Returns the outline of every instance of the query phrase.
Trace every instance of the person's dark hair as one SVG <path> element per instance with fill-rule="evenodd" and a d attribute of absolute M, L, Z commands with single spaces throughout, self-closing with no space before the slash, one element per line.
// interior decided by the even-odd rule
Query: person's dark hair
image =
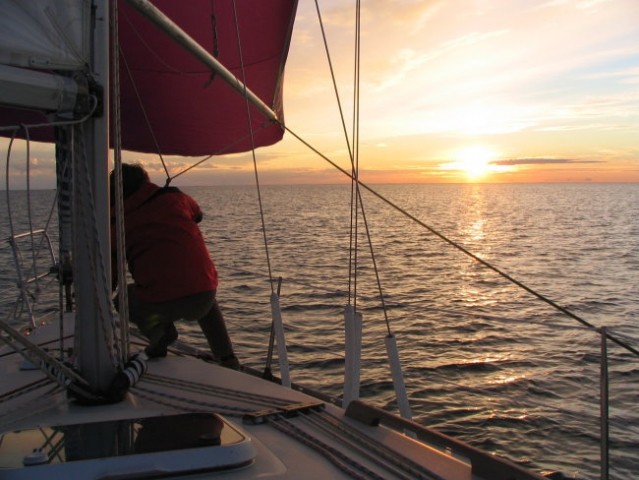
<path fill-rule="evenodd" d="M 145 182 L 149 181 L 149 175 L 140 163 L 132 164 L 122 163 L 122 170 L 123 192 L 123 198 L 125 199 L 137 191 Z M 110 175 L 110 188 L 112 203 L 114 198 L 115 186 L 114 172 L 112 171 Z"/>

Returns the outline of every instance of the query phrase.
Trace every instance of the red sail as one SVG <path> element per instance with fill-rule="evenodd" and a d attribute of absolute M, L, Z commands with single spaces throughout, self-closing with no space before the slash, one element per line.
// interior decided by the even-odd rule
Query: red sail
<path fill-rule="evenodd" d="M 190 156 L 241 152 L 275 143 L 283 137 L 283 130 L 279 125 L 271 123 L 254 107 L 248 105 L 245 99 L 153 24 L 124 2 L 119 2 L 120 77 L 122 126 L 122 145 L 125 150 Z M 190 0 L 186 2 L 171 0 L 153 0 L 153 4 L 194 39 L 245 84 L 267 105 L 272 107 L 282 120 L 282 78 L 296 10 L 296 0 Z M 30 123 L 28 118 L 9 117 L 9 109 L 1 109 L 0 125 Z M 53 137 L 51 130 L 30 130 L 31 140 L 50 141 Z"/>

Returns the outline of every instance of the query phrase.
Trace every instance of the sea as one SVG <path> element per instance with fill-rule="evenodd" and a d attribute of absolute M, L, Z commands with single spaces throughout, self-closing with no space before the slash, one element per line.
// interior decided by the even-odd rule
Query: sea
<path fill-rule="evenodd" d="M 270 294 L 279 292 L 291 381 L 339 399 L 342 394 L 344 371 L 344 306 L 353 304 L 363 316 L 361 398 L 388 410 L 398 411 L 384 338 L 395 336 L 413 420 L 540 472 L 561 472 L 564 478 L 590 480 L 602 478 L 600 415 L 603 371 L 607 376 L 609 404 L 609 479 L 639 479 L 639 358 L 632 350 L 639 350 L 639 184 L 432 184 L 374 185 L 354 196 L 350 185 L 290 185 L 183 187 L 205 211 L 201 228 L 220 275 L 218 297 L 238 356 L 244 365 L 279 375 L 278 354 L 269 347 L 271 327 Z M 11 193 L 13 230 L 43 227 L 53 212 L 54 191 L 33 191 L 28 205 L 25 192 Z M 10 217 L 2 215 L 0 260 L 3 319 L 8 315 L 8 301 L 16 298 L 13 257 L 7 241 Z M 179 324 L 181 339 L 205 348 L 205 340 L 195 325 Z M 55 219 L 49 222 L 54 248 L 58 238 Z M 603 341 L 601 326 L 614 340 Z M 2 191 L 2 211 L 6 211 L 7 198 Z M 355 202 L 359 216 L 351 215 Z M 48 309 L 44 300 L 37 307 Z"/>

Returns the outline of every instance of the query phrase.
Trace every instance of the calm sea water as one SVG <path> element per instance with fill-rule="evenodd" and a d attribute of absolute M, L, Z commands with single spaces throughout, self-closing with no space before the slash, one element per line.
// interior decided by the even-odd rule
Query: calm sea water
<path fill-rule="evenodd" d="M 367 226 L 358 224 L 357 282 L 349 282 L 350 186 L 264 186 L 261 190 L 266 229 L 262 230 L 255 187 L 185 187 L 206 212 L 202 228 L 221 277 L 218 295 L 239 356 L 246 365 L 262 369 L 267 355 L 270 326 L 270 283 L 263 238 L 266 233 L 272 279 L 281 278 L 281 299 L 292 381 L 340 396 L 344 369 L 342 309 L 356 289 L 358 306 L 364 317 L 362 397 L 386 408 L 396 408 L 383 340 L 389 329 L 396 335 L 414 420 L 541 471 L 561 470 L 568 478 L 599 479 L 599 405 L 600 335 L 558 312 L 454 248 L 369 193 L 363 191 L 364 209 L 371 234 L 371 247 L 363 235 Z M 639 348 L 639 184 L 519 184 L 515 185 L 386 185 L 373 188 L 426 224 L 494 266 L 596 326 L 607 326 L 612 334 Z M 639 358 L 609 342 L 611 478 L 615 479 L 639 478 Z M 49 214 L 53 192 L 36 192 L 35 215 L 41 219 Z M 4 245 L 0 254 L 3 293 L 8 288 L 10 255 Z M 197 328 L 182 324 L 181 334 L 204 347 L 204 340 Z M 378 267 L 386 314 L 381 303 L 373 266 Z M 0 222 L 3 238 L 9 234 L 5 217 Z"/>

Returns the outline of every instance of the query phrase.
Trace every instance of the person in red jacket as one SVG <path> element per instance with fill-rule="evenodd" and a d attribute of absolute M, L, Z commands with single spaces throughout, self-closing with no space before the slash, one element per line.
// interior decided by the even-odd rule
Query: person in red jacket
<path fill-rule="evenodd" d="M 216 296 L 218 281 L 217 271 L 208 251 L 198 225 L 203 216 L 201 209 L 193 198 L 174 187 L 160 187 L 150 181 L 147 172 L 140 164 L 122 164 L 126 258 L 134 283 L 127 286 L 129 305 L 130 319 L 150 341 L 145 351 L 149 357 L 166 357 L 167 347 L 177 339 L 178 333 L 174 321 L 182 319 L 189 321 L 197 320 L 218 363 L 231 368 L 239 368 L 239 363 L 235 355 Z M 115 246 L 115 230 L 112 223 L 112 245 Z M 114 191 L 113 171 L 111 177 L 112 199 Z"/>

